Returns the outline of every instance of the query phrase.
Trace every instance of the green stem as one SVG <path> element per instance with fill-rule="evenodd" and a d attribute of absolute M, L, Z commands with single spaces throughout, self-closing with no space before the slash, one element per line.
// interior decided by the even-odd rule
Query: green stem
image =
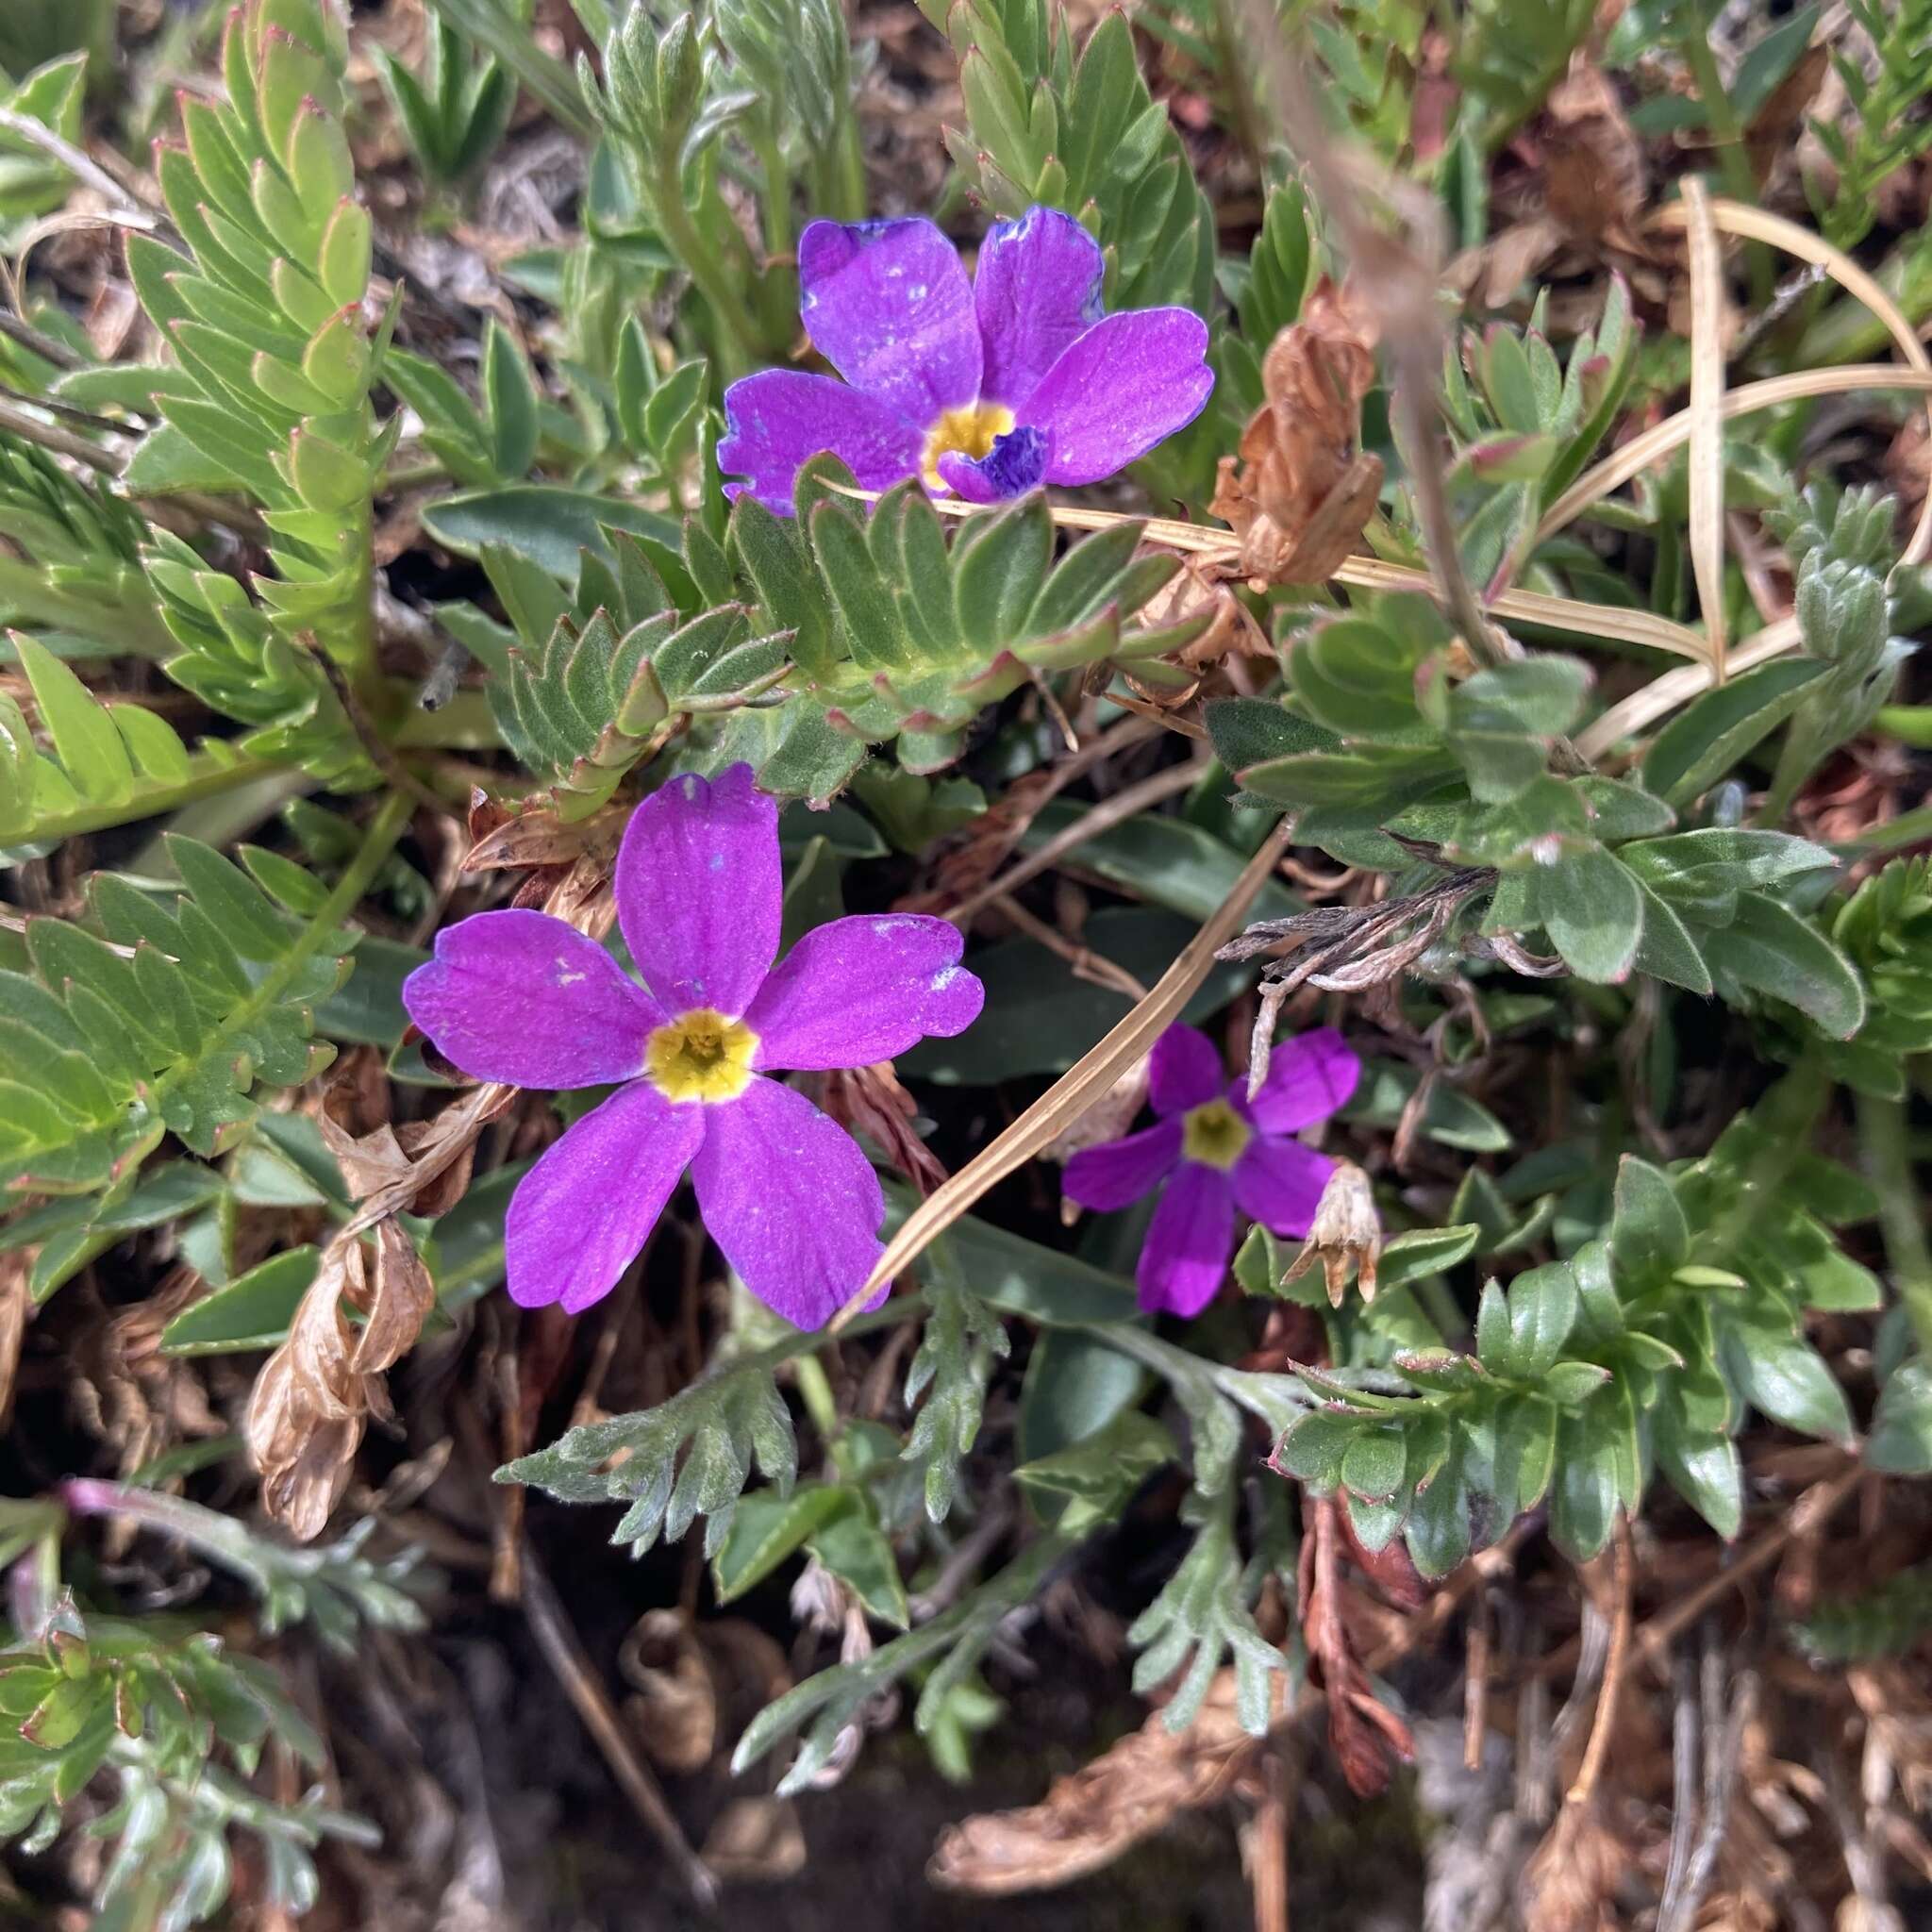
<path fill-rule="evenodd" d="M 840 119 L 841 125 L 836 150 L 837 170 L 836 190 L 838 211 L 841 219 L 850 222 L 863 220 L 868 212 L 868 194 L 867 180 L 857 119 L 848 103 Z"/>
<path fill-rule="evenodd" d="M 1689 68 L 1710 127 L 1726 192 L 1733 200 L 1754 206 L 1757 198 L 1757 183 L 1750 168 L 1743 125 L 1726 91 L 1710 47 L 1700 9 L 1686 9 L 1686 28 L 1679 40 L 1679 48 Z M 1748 252 L 1755 303 L 1761 308 L 1774 297 L 1774 283 L 1769 253 L 1759 244 L 1752 244 Z"/>
<path fill-rule="evenodd" d="M 388 794 L 372 823 L 357 854 L 317 912 L 288 951 L 272 965 L 248 998 L 216 1029 L 216 1041 L 249 1027 L 276 1004 L 310 959 L 335 937 L 341 924 L 359 902 L 399 840 L 414 808 L 414 801 L 405 792 Z M 156 1080 L 150 1097 L 154 1113 L 160 1115 L 160 1100 L 177 1081 L 208 1061 L 216 1048 L 212 1041 L 207 1049 Z"/>
<path fill-rule="evenodd" d="M 759 359 L 759 344 L 751 327 L 743 297 L 734 291 L 722 259 L 696 229 L 685 206 L 680 183 L 675 175 L 658 180 L 653 201 L 658 229 L 729 339 L 741 368 Z"/>
<path fill-rule="evenodd" d="M 841 1433 L 841 1424 L 831 1385 L 823 1366 L 814 1355 L 806 1355 L 797 1358 L 793 1368 L 794 1380 L 807 1411 L 823 1442 L 829 1449 Z"/>
<path fill-rule="evenodd" d="M 1923 1207 L 1911 1169 L 1904 1102 L 1859 1093 L 1857 1104 L 1863 1169 L 1879 1198 L 1881 1225 L 1894 1282 L 1923 1355 L 1932 1361 L 1932 1243 L 1927 1243 Z"/>
<path fill-rule="evenodd" d="M 775 130 L 768 124 L 760 124 L 750 139 L 763 176 L 764 229 L 767 253 L 775 258 L 791 254 L 792 245 L 791 208 L 791 180 Z"/>

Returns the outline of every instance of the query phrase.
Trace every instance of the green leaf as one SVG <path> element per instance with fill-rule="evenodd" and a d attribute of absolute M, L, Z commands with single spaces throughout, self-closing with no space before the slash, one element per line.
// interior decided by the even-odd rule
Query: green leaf
<path fill-rule="evenodd" d="M 1614 1190 L 1614 1213 L 1610 1232 L 1611 1254 L 1620 1288 L 1642 1293 L 1665 1280 L 1689 1258 L 1690 1228 L 1670 1181 L 1658 1169 L 1627 1153 L 1620 1162 Z"/>
<path fill-rule="evenodd" d="M 1150 1474 L 1175 1459 L 1177 1451 L 1171 1433 L 1160 1422 L 1135 1409 L 1124 1409 L 1100 1430 L 1052 1454 L 1020 1464 L 1014 1472 L 1017 1480 L 1030 1490 L 1087 1504 L 1093 1520 L 1105 1520 L 1118 1511 Z"/>
<path fill-rule="evenodd" d="M 1582 978 L 1602 983 L 1620 983 L 1630 972 L 1641 935 L 1643 903 L 1638 881 L 1619 859 L 1592 841 L 1579 848 L 1570 841 L 1554 860 L 1533 872 L 1532 903 L 1535 914 L 1566 963 Z"/>
<path fill-rule="evenodd" d="M 1864 989 L 1843 955 L 1809 923 L 1762 893 L 1740 894 L 1732 923 L 1703 934 L 1699 942 L 1721 991 L 1726 985 L 1750 989 L 1797 1007 L 1825 1033 L 1840 1040 L 1851 1039 L 1863 1024 L 1867 1009 Z"/>
<path fill-rule="evenodd" d="M 1250 765 L 1309 752 L 1337 750 L 1342 742 L 1337 734 L 1291 713 L 1276 702 L 1241 697 L 1209 700 L 1204 716 L 1218 760 L 1228 770 L 1239 773 Z"/>
<path fill-rule="evenodd" d="M 1722 1432 L 1696 1433 L 1687 1426 L 1677 1402 L 1667 1392 L 1653 1412 L 1653 1441 L 1659 1469 L 1677 1491 L 1722 1537 L 1734 1540 L 1741 1527 L 1743 1507 L 1741 1465 L 1735 1443 Z"/>
<path fill-rule="evenodd" d="M 846 1585 L 871 1617 L 903 1630 L 910 1624 L 910 1610 L 891 1542 L 861 1506 L 836 1515 L 811 1535 L 807 1546 L 824 1567 Z"/>
<path fill-rule="evenodd" d="M 1141 813 L 1083 841 L 1078 847 L 1078 865 L 1123 891 L 1196 922 L 1206 922 L 1225 899 L 1246 860 L 1244 855 L 1191 821 Z M 1020 850 L 1031 851 L 1075 824 L 1088 809 L 1055 799 L 1041 809 L 1021 838 Z M 1306 909 L 1304 903 L 1275 879 L 1269 879 L 1253 901 L 1250 916 L 1256 921 L 1288 918 Z"/>
<path fill-rule="evenodd" d="M 1801 1432 L 1843 1442 L 1855 1434 L 1845 1396 L 1821 1357 L 1799 1336 L 1764 1327 L 1732 1324 L 1725 1333 L 1725 1361 L 1736 1382 L 1755 1407 L 1771 1419 Z"/>
<path fill-rule="evenodd" d="M 1138 1402 L 1148 1382 L 1145 1368 L 1095 1337 L 1080 1332 L 1043 1330 L 1029 1353 L 1017 1422 L 1017 1455 L 1023 1466 L 1051 1457 L 1104 1431 L 1116 1418 Z"/>
<path fill-rule="evenodd" d="M 171 905 L 106 873 L 89 885 L 92 910 L 108 944 L 68 923 L 44 918 L 30 922 L 26 942 L 35 978 L 12 977 L 12 997 L 0 994 L 0 1010 L 29 1015 L 34 1033 L 85 1041 L 97 1079 L 59 1081 L 62 1108 L 48 1106 L 29 1067 L 0 1054 L 0 1186 L 85 1192 L 106 1185 L 166 1128 L 206 1158 L 252 1109 L 247 1096 L 258 1080 L 298 1086 L 326 1065 L 333 1050 L 312 1040 L 312 1003 L 339 984 L 347 967 L 348 941 L 325 923 L 288 925 L 248 876 L 206 847 L 179 839 L 171 847 L 189 886 Z"/>
<path fill-rule="evenodd" d="M 1686 805 L 1732 769 L 1747 753 L 1797 710 L 1807 692 L 1831 668 L 1809 658 L 1787 658 L 1757 667 L 1703 694 L 1660 731 L 1646 755 L 1641 771 L 1644 787 L 1674 807 Z"/>
<path fill-rule="evenodd" d="M 125 743 L 110 714 L 92 698 L 73 671 L 37 641 L 15 631 L 10 638 L 29 680 L 44 725 L 50 734 L 67 777 L 82 797 L 101 804 L 125 800 L 135 788 L 135 774 Z"/>
<path fill-rule="evenodd" d="M 1436 1229 L 1414 1229 L 1391 1236 L 1384 1242 L 1377 1265 L 1377 1290 L 1379 1293 L 1448 1271 L 1474 1253 L 1482 1234 L 1479 1225 L 1471 1223 Z"/>
<path fill-rule="evenodd" d="M 1523 1273 L 1511 1283 L 1507 1297 L 1508 1339 L 1507 1354 L 1492 1364 L 1485 1357 L 1485 1365 L 1520 1380 L 1541 1384 L 1549 1376 L 1575 1323 L 1580 1302 L 1574 1274 L 1568 1263 L 1555 1262 Z M 1553 1400 L 1564 1399 L 1552 1390 Z"/>
<path fill-rule="evenodd" d="M 1670 904 L 1641 880 L 1642 931 L 1633 963 L 1638 972 L 1707 996 L 1713 991 L 1709 971 L 1688 927 Z"/>
<path fill-rule="evenodd" d="M 508 330 L 492 316 L 486 329 L 483 366 L 483 386 L 488 404 L 492 459 L 497 473 L 507 479 L 519 479 L 527 474 L 536 456 L 539 437 L 539 399 L 522 353 Z"/>
<path fill-rule="evenodd" d="M 319 1252 L 313 1245 L 302 1245 L 271 1257 L 227 1285 L 190 1306 L 165 1324 L 159 1342 L 162 1354 L 192 1357 L 275 1348 L 286 1338 L 290 1324 L 315 1274 Z"/>
<path fill-rule="evenodd" d="M 836 1516 L 863 1509 L 859 1492 L 841 1485 L 806 1485 L 787 1494 L 765 1489 L 741 1497 L 732 1512 L 729 1530 L 713 1559 L 713 1581 L 720 1605 L 731 1602 L 762 1581 Z"/>
<path fill-rule="evenodd" d="M 1915 1357 L 1895 1369 L 1883 1385 L 1863 1456 L 1867 1466 L 1890 1474 L 1932 1474 L 1932 1365 Z"/>
<path fill-rule="evenodd" d="M 615 560 L 603 531 L 612 528 L 652 538 L 675 552 L 681 535 L 674 520 L 622 498 L 540 485 L 517 485 L 503 489 L 475 491 L 440 499 L 423 509 L 424 524 L 433 537 L 461 557 L 478 558 L 486 544 L 498 543 L 537 564 L 560 582 L 575 583 L 581 551 L 588 550 L 608 561 Z"/>
<path fill-rule="evenodd" d="M 1357 1431 L 1345 1448 L 1340 1466 L 1341 1484 L 1354 1494 L 1373 1502 L 1385 1502 L 1394 1497 L 1403 1488 L 1407 1460 L 1407 1435 L 1400 1427 L 1379 1426 Z"/>

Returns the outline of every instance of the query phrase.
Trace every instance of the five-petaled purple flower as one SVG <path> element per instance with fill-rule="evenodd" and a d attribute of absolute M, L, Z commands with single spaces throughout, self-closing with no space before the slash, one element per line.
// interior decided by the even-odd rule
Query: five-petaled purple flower
<path fill-rule="evenodd" d="M 1333 1028 L 1318 1028 L 1274 1048 L 1261 1091 L 1249 1100 L 1245 1074 L 1225 1085 L 1221 1056 L 1206 1037 L 1192 1027 L 1177 1024 L 1163 1033 L 1151 1054 L 1149 1100 L 1160 1121 L 1152 1128 L 1076 1154 L 1064 1168 L 1063 1192 L 1074 1202 L 1096 1211 L 1122 1208 L 1168 1180 L 1136 1268 L 1140 1305 L 1144 1310 L 1193 1316 L 1213 1298 L 1224 1277 L 1233 1247 L 1236 1209 L 1279 1235 L 1306 1237 L 1335 1162 L 1290 1137 L 1327 1117 L 1348 1101 L 1359 1078 L 1360 1061 Z"/>
<path fill-rule="evenodd" d="M 1215 383 L 1204 360 L 1208 329 L 1190 309 L 1172 308 L 1101 313 L 1102 251 L 1071 216 L 1038 206 L 988 234 L 970 282 L 957 251 L 933 223 L 921 217 L 848 225 L 819 220 L 806 227 L 798 247 L 802 320 L 814 345 L 846 379 L 771 369 L 732 383 L 724 400 L 729 431 L 716 450 L 721 471 L 749 479 L 724 486 L 731 496 L 749 491 L 776 513 L 791 512 L 796 471 L 811 455 L 829 450 L 846 464 L 862 489 L 882 490 L 908 475 L 978 504 L 1022 495 L 1041 483 L 1077 487 L 1109 476 L 1195 419 Z"/>
<path fill-rule="evenodd" d="M 638 807 L 625 832 L 614 877 L 619 923 L 644 986 L 627 976 L 607 950 L 561 920 L 535 910 L 484 911 L 438 933 L 434 959 L 408 976 L 402 992 L 408 1014 L 440 1052 L 473 1077 L 548 1090 L 625 1083 L 566 1131 L 520 1182 L 506 1217 L 508 1287 L 517 1303 L 579 1311 L 608 1292 L 634 1257 L 688 1166 L 705 1224 L 751 1292 L 801 1329 L 820 1327 L 865 1280 L 879 1254 L 884 1195 L 869 1160 L 845 1130 L 769 1073 L 859 1067 L 895 1057 L 927 1035 L 957 1036 L 979 1015 L 984 996 L 979 979 L 960 966 L 962 934 L 943 920 L 917 915 L 849 916 L 806 933 L 776 966 L 783 904 L 775 802 L 754 788 L 751 768 L 740 763 L 717 777 L 675 776 Z"/>

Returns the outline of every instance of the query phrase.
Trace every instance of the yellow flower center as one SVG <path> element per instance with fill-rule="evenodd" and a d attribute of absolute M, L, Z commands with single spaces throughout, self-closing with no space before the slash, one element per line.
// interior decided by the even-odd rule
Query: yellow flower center
<path fill-rule="evenodd" d="M 995 440 L 1014 428 L 1013 411 L 998 404 L 977 403 L 944 410 L 926 437 L 922 465 L 922 477 L 928 489 L 938 491 L 947 488 L 939 469 L 939 459 L 945 453 L 958 452 L 974 459 L 982 459 L 991 452 Z"/>
<path fill-rule="evenodd" d="M 758 1039 L 741 1021 L 728 1019 L 711 1008 L 695 1008 L 653 1030 L 646 1045 L 645 1075 L 672 1102 L 719 1103 L 735 1099 L 743 1092 L 753 1077 L 751 1062 Z"/>
<path fill-rule="evenodd" d="M 1184 1117 L 1184 1155 L 1188 1159 L 1225 1171 L 1233 1166 L 1251 1138 L 1252 1131 L 1227 1100 L 1215 1100 L 1190 1110 Z"/>

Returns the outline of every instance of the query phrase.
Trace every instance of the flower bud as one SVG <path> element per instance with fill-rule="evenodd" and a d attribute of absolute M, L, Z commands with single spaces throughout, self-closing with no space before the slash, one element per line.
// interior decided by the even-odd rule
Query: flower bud
<path fill-rule="evenodd" d="M 1296 1279 L 1320 1260 L 1331 1307 L 1341 1307 L 1346 1286 L 1348 1262 L 1354 1260 L 1363 1302 L 1373 1302 L 1376 1291 L 1376 1273 L 1382 1232 L 1369 1177 L 1357 1165 L 1339 1160 L 1320 1198 L 1310 1228 L 1300 1254 L 1285 1273 L 1284 1282 Z"/>

